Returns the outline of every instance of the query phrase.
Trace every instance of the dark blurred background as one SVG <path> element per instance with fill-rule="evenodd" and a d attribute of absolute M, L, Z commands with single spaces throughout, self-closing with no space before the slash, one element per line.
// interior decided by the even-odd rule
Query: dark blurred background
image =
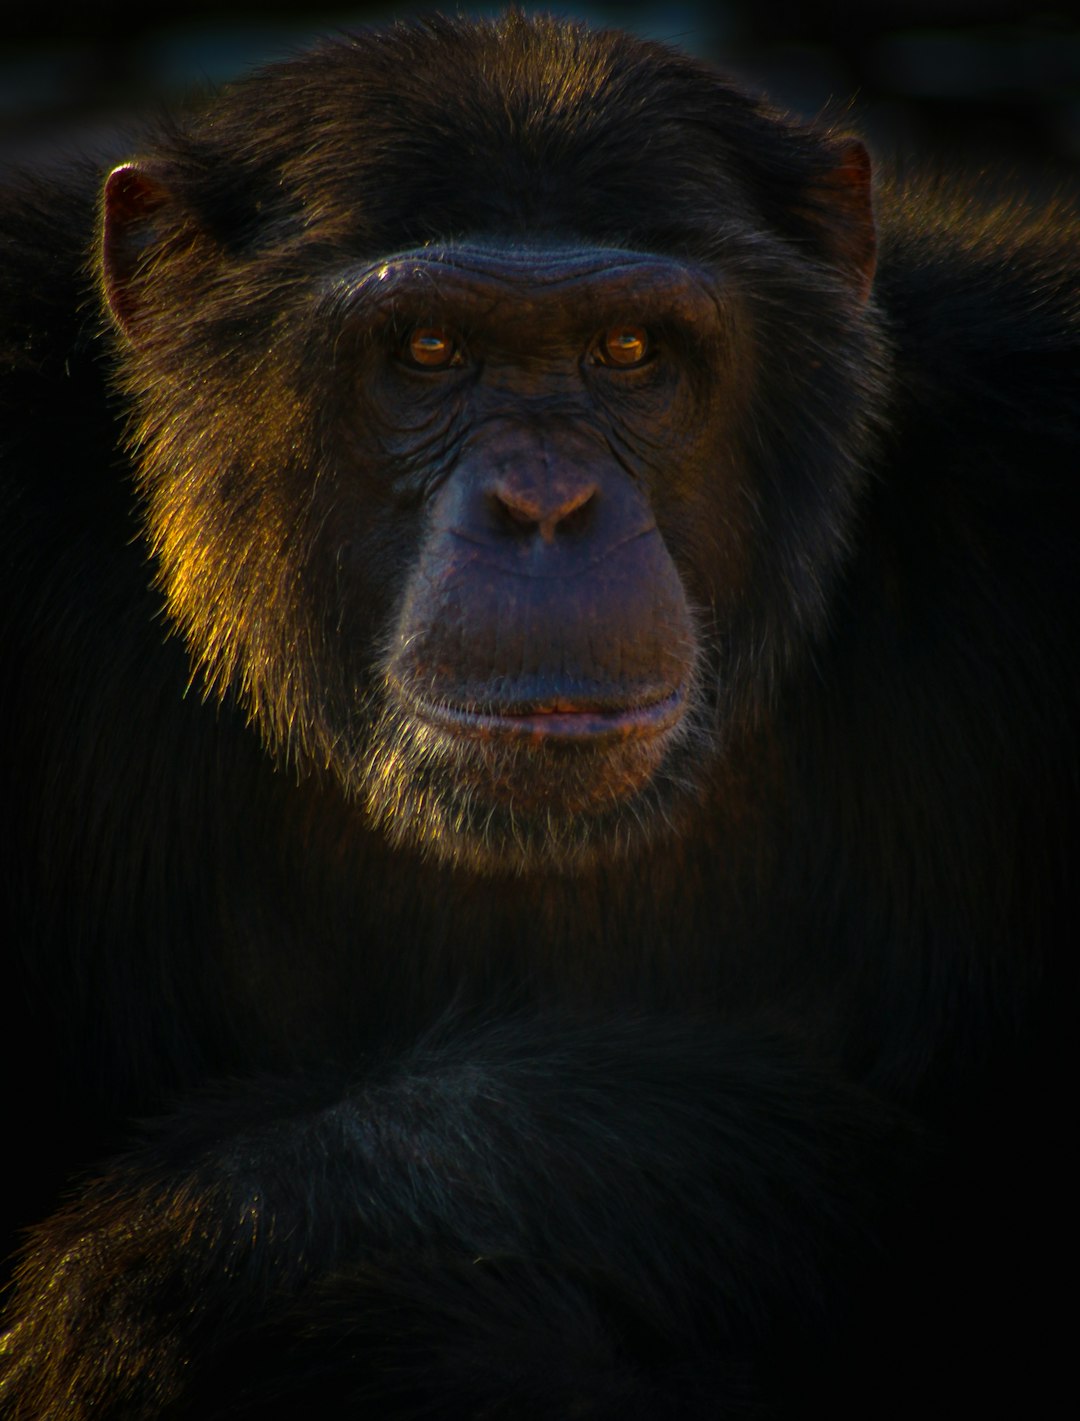
<path fill-rule="evenodd" d="M 850 103 L 855 123 L 881 154 L 933 154 L 971 166 L 991 162 L 1040 183 L 1074 167 L 1080 156 L 1080 0 L 817 0 L 671 0 L 667 3 L 624 2 L 529 6 L 635 30 L 716 60 L 785 107 L 808 116 Z M 336 3 L 332 0 L 188 0 L 182 4 L 133 8 L 129 1 L 6 0 L 0 26 L 0 156 L 36 157 L 58 145 L 92 146 L 98 135 L 129 127 L 137 114 L 173 103 L 194 86 L 219 84 L 252 65 L 290 53 L 315 34 L 454 5 Z M 462 6 L 469 13 L 493 13 L 499 5 Z"/>

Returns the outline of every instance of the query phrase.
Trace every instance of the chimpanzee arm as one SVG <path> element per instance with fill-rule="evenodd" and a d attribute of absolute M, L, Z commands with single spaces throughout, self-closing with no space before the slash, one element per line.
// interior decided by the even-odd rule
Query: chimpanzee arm
<path fill-rule="evenodd" d="M 778 1039 L 648 1020 L 587 1026 L 515 1021 L 476 1030 L 447 1029 L 349 1091 L 331 1082 L 255 1081 L 188 1104 L 38 1232 L 26 1256 L 5 1350 L 4 1415 L 19 1420 L 292 1415 L 307 1402 L 323 1416 L 366 1403 L 378 1417 L 524 1415 L 541 1417 L 714 1415 L 717 1404 L 758 1406 L 778 1381 L 763 1370 L 771 1346 L 786 1340 L 785 1387 L 844 1312 L 843 1300 L 879 1263 L 874 1242 L 878 1195 L 892 1193 L 909 1144 L 906 1128 L 874 1101 L 830 1078 Z"/>

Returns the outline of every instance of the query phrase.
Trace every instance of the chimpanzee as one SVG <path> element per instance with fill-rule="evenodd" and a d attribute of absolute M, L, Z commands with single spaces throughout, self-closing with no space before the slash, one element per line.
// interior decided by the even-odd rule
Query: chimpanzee
<path fill-rule="evenodd" d="M 25 1237 L 1 1353 L 0 1412 L 13 1421 L 173 1418 L 775 1418 L 1042 1413 L 1069 1345 L 1053 1279 L 1066 1267 L 1072 1206 L 1065 1132 L 1076 888 L 1077 480 L 1080 469 L 1080 226 L 1075 211 L 920 176 L 872 185 L 866 150 L 844 131 L 783 116 L 702 64 L 650 42 L 515 13 L 483 23 L 443 18 L 340 39 L 250 77 L 109 158 L 9 178 L 2 207 L 3 732 L 8 779 L 6 1050 L 9 1223 Z"/>

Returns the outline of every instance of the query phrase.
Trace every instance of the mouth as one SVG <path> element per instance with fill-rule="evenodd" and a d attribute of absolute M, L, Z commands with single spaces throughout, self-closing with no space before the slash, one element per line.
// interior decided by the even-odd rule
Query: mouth
<path fill-rule="evenodd" d="M 626 696 L 573 696 L 557 695 L 530 699 L 465 703 L 408 698 L 420 718 L 438 729 L 481 740 L 509 740 L 595 746 L 609 741 L 653 738 L 672 728 L 682 716 L 686 699 L 682 689 L 659 696 L 646 694 L 629 701 Z"/>

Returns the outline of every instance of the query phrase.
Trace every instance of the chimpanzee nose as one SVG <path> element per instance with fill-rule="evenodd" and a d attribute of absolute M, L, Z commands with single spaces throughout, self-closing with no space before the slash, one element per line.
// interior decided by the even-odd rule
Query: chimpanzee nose
<path fill-rule="evenodd" d="M 553 541 L 558 530 L 572 519 L 580 522 L 580 516 L 595 497 L 597 490 L 596 482 L 585 475 L 556 475 L 545 480 L 545 487 L 539 488 L 531 479 L 520 480 L 505 475 L 497 478 L 489 491 L 492 499 L 502 514 L 524 528 L 536 528 L 545 542 Z"/>

